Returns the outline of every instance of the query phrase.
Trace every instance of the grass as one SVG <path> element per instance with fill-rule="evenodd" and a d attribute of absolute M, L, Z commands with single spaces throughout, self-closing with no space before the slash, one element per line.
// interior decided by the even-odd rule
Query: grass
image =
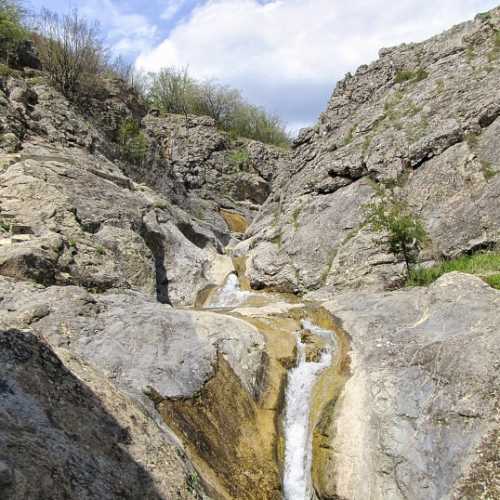
<path fill-rule="evenodd" d="M 494 288 L 500 290 L 500 274 L 496 274 L 484 278 L 484 281 Z"/>
<path fill-rule="evenodd" d="M 444 274 L 456 271 L 464 273 L 476 275 L 480 277 L 491 286 L 500 290 L 500 252 L 482 252 L 471 255 L 465 255 L 454 259 L 441 262 L 429 268 L 416 267 L 411 270 L 406 284 L 408 286 L 427 286 L 435 281 Z"/>
<path fill-rule="evenodd" d="M 2 63 L 0 63 L 0 77 L 18 76 L 21 73 L 17 71 Z"/>
<path fill-rule="evenodd" d="M 155 201 L 153 205 L 155 207 L 153 208 L 162 209 L 167 209 L 168 207 L 168 203 L 165 201 Z"/>
<path fill-rule="evenodd" d="M 299 218 L 302 210 L 302 206 L 298 206 L 300 207 L 296 207 L 292 213 L 292 222 L 294 229 L 295 232 L 297 232 L 299 228 Z"/>
<path fill-rule="evenodd" d="M 479 140 L 479 134 L 471 132 L 465 135 L 465 140 L 471 150 L 478 146 Z"/>
<path fill-rule="evenodd" d="M 436 90 L 440 95 L 445 89 L 445 84 L 444 80 L 440 79 L 436 81 Z"/>
<path fill-rule="evenodd" d="M 105 248 L 101 245 L 97 245 L 95 248 L 98 255 L 105 255 L 106 253 Z"/>
<path fill-rule="evenodd" d="M 346 137 L 344 141 L 344 146 L 348 145 L 352 142 L 354 137 L 354 133 L 357 127 L 357 125 L 355 125 L 350 128 Z"/>
<path fill-rule="evenodd" d="M 468 47 L 465 52 L 466 58 L 468 64 L 471 64 L 474 59 L 476 56 L 475 52 L 473 47 Z"/>
<path fill-rule="evenodd" d="M 489 52 L 488 56 L 488 60 L 490 63 L 496 61 L 500 53 L 500 30 L 495 30 L 495 33 L 493 39 L 493 49 Z"/>

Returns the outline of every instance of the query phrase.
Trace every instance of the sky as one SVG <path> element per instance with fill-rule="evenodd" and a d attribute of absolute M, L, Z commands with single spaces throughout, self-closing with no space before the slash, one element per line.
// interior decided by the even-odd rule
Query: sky
<path fill-rule="evenodd" d="M 353 73 L 358 66 L 376 60 L 379 49 L 406 42 L 421 41 L 477 14 L 500 4 L 499 0 L 219 0 L 26 0 L 24 4 L 36 11 L 43 6 L 61 14 L 75 8 L 85 16 L 98 20 L 111 50 L 145 71 L 157 71 L 163 67 L 188 67 L 190 75 L 200 79 L 213 79 L 241 90 L 246 99 L 280 116 L 292 132 L 314 123 L 325 108 L 336 82 L 349 71 Z"/>

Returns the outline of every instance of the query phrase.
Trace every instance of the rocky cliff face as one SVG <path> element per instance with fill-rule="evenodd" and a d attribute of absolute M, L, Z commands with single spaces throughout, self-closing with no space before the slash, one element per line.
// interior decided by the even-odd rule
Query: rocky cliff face
<path fill-rule="evenodd" d="M 497 84 L 500 68 L 500 8 L 424 42 L 381 51 L 379 60 L 340 81 L 317 126 L 302 132 L 291 152 L 252 141 L 235 139 L 217 129 L 210 118 L 148 113 L 138 97 L 120 81 L 110 79 L 85 110 L 73 105 L 49 85 L 43 72 L 28 68 L 0 80 L 0 498 L 47 498 L 282 499 L 286 375 L 297 359 L 297 337 L 305 344 L 308 361 L 319 359 L 326 343 L 305 327 L 304 319 L 332 332 L 332 365 L 321 373 L 310 397 L 311 488 L 317 498 L 388 500 L 498 497 L 498 342 L 500 293 L 476 278 L 456 273 L 444 276 L 429 288 L 387 291 L 400 285 L 403 265 L 389 253 L 384 239 L 367 225 L 363 205 L 385 192 L 396 192 L 423 221 L 431 240 L 420 256 L 424 263 L 500 244 L 500 92 Z M 140 124 L 143 151 L 133 158 L 124 155 L 120 127 L 129 120 Z M 236 302 L 203 311 L 220 293 L 229 273 L 237 273 L 243 290 L 236 290 Z M 250 288 L 292 293 L 251 292 Z"/>
<path fill-rule="evenodd" d="M 421 218 L 430 236 L 430 241 L 421 258 L 426 261 L 492 246 L 499 242 L 500 186 L 498 136 L 500 125 L 500 96 L 498 86 L 500 49 L 498 36 L 500 10 L 495 10 L 422 43 L 381 50 L 379 60 L 358 70 L 338 83 L 328 106 L 315 127 L 302 132 L 295 145 L 290 177 L 273 191 L 264 209 L 249 231 L 250 238 L 236 250 L 250 255 L 247 275 L 253 286 L 304 292 L 321 289 L 325 294 L 368 286 L 376 290 L 397 286 L 403 266 L 393 258 L 366 225 L 362 207 L 375 196 L 376 188 L 395 189 Z"/>

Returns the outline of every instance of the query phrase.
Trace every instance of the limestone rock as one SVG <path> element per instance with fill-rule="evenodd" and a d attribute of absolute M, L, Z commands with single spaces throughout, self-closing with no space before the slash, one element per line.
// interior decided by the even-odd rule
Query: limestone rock
<path fill-rule="evenodd" d="M 498 132 L 500 120 L 496 34 L 500 26 L 500 8 L 418 44 L 407 44 L 382 51 L 379 60 L 364 66 L 338 83 L 326 110 L 315 127 L 303 131 L 295 142 L 289 174 L 281 183 L 275 183 L 272 193 L 247 233 L 252 238 L 251 261 L 247 269 L 247 278 L 258 286 L 310 292 L 319 289 L 323 296 L 361 287 L 376 289 L 392 288 L 400 281 L 402 265 L 387 255 L 387 246 L 365 226 L 361 207 L 376 193 L 370 187 L 398 190 L 422 220 L 433 241 L 421 258 L 431 260 L 500 244 L 500 189 Z M 236 253 L 243 253 L 245 249 L 236 247 Z"/>
<path fill-rule="evenodd" d="M 197 474 L 184 460 L 182 451 L 165 430 L 148 418 L 140 407 L 120 392 L 98 372 L 68 352 L 55 353 L 51 347 L 31 333 L 3 329 L 0 333 L 0 424 L 0 492 L 3 499 L 50 498 L 113 499 L 117 498 L 184 499 L 202 498 L 203 490 L 200 483 L 196 491 L 190 478 Z"/>
<path fill-rule="evenodd" d="M 324 305 L 338 318 L 343 329 L 351 338 L 351 377 L 347 382 L 335 408 L 335 421 L 329 430 L 330 461 L 322 468 L 322 485 L 317 485 L 321 498 L 339 497 L 343 498 L 426 499 L 451 498 L 469 472 L 471 464 L 483 462 L 485 468 L 492 455 L 475 455 L 483 440 L 498 430 L 498 398 L 500 383 L 498 372 L 500 349 L 498 341 L 500 293 L 473 276 L 452 273 L 442 277 L 430 287 L 381 294 L 351 293 L 342 295 Z"/>

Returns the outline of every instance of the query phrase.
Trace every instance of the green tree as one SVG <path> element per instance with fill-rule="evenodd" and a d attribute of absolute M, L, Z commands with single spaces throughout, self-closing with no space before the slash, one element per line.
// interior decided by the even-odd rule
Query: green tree
<path fill-rule="evenodd" d="M 149 146 L 148 142 L 139 125 L 134 119 L 125 119 L 122 123 L 118 131 L 118 142 L 121 148 L 121 155 L 126 161 L 134 163 L 141 163 L 145 160 Z"/>
<path fill-rule="evenodd" d="M 22 23 L 24 12 L 19 2 L 15 0 L 0 0 L 0 60 L 5 64 L 13 63 L 18 46 L 28 38 L 28 34 Z"/>
<path fill-rule="evenodd" d="M 428 238 L 425 228 L 419 219 L 413 215 L 410 209 L 404 201 L 395 199 L 394 196 L 383 196 L 383 197 L 365 206 L 367 221 L 375 231 L 387 233 L 390 251 L 398 258 L 403 257 L 405 264 L 408 276 L 412 266 L 417 260 L 421 249 Z"/>
<path fill-rule="evenodd" d="M 149 75 L 150 82 L 147 94 L 147 98 L 151 106 L 160 110 L 165 113 L 182 114 L 195 114 L 196 105 L 196 83 L 188 74 L 187 68 L 180 69 L 172 68 L 165 68 L 158 73 Z"/>
<path fill-rule="evenodd" d="M 282 146 L 287 146 L 290 140 L 285 128 L 278 117 L 269 114 L 263 109 L 246 102 L 239 91 L 228 86 L 220 84 L 212 80 L 201 82 L 194 79 L 189 75 L 187 69 L 166 68 L 155 74 L 149 74 L 146 89 L 146 95 L 150 105 L 165 113 L 204 115 L 212 117 L 220 128 L 227 131 L 236 136 L 240 136 Z"/>

